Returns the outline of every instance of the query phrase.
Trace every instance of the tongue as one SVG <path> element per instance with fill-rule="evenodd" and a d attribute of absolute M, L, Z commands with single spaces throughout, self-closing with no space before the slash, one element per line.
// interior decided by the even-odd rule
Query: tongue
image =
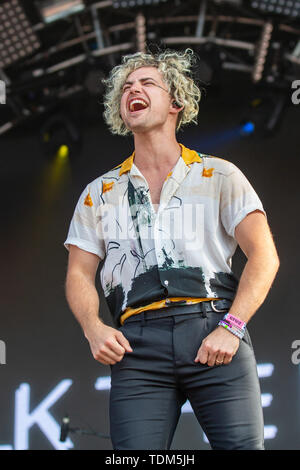
<path fill-rule="evenodd" d="M 140 103 L 135 103 L 133 106 L 133 111 L 138 111 L 146 108 L 147 107 Z"/>

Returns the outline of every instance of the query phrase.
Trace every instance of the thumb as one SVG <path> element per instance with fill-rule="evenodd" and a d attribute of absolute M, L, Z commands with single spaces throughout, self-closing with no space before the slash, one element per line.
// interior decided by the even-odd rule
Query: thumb
<path fill-rule="evenodd" d="M 123 332 L 118 332 L 117 335 L 117 339 L 120 344 L 124 347 L 127 352 L 131 352 L 133 351 L 128 340 L 126 338 L 122 333 Z"/>

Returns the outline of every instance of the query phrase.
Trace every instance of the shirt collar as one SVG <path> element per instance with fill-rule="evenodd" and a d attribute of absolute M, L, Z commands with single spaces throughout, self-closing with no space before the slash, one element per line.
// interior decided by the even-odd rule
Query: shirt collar
<path fill-rule="evenodd" d="M 187 166 L 195 162 L 201 163 L 202 159 L 196 151 L 192 150 L 189 149 L 182 144 L 178 144 L 180 145 L 182 150 L 181 155 L 182 158 Z M 119 172 L 119 176 L 131 170 L 134 160 L 135 152 L 133 152 L 121 165 L 120 171 Z"/>

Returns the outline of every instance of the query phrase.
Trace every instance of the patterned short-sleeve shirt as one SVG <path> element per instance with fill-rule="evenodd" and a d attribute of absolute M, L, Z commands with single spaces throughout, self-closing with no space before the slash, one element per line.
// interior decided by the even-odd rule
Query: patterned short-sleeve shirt
<path fill-rule="evenodd" d="M 190 150 L 181 144 L 181 155 L 164 182 L 161 192 L 159 205 L 156 212 L 153 206 L 147 181 L 134 163 L 134 153 L 121 164 L 91 182 L 82 193 L 76 206 L 65 244 L 67 250 L 70 244 L 97 255 L 104 261 L 100 273 L 101 283 L 108 306 L 116 324 L 122 324 L 125 319 L 144 310 L 162 308 L 173 302 L 191 303 L 220 298 L 233 300 L 239 282 L 232 271 L 232 257 L 237 247 L 237 243 L 234 237 L 236 227 L 248 213 L 258 209 L 266 215 L 259 197 L 243 173 L 232 163 L 224 159 Z"/>

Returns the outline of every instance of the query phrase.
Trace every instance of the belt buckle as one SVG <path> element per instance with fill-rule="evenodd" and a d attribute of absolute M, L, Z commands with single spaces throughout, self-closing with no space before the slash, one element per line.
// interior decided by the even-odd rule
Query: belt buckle
<path fill-rule="evenodd" d="M 218 310 L 214 305 L 215 300 L 211 300 L 210 303 L 213 311 L 219 313 L 221 313 L 226 311 L 229 309 L 226 309 Z"/>

